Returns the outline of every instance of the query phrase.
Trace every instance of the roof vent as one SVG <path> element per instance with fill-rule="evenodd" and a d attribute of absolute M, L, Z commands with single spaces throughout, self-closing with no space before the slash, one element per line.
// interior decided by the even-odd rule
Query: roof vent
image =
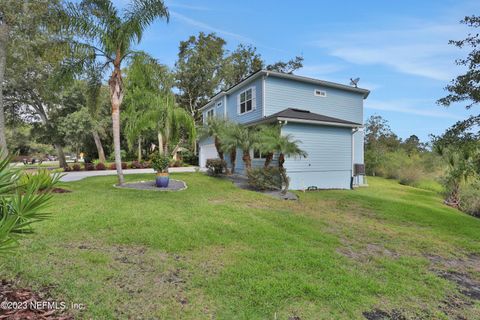
<path fill-rule="evenodd" d="M 310 113 L 310 111 L 301 109 L 291 108 L 292 111 L 301 112 L 306 113 Z"/>

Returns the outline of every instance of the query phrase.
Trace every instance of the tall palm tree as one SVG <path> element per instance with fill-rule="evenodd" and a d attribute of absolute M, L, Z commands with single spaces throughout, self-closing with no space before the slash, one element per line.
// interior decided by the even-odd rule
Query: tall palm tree
<path fill-rule="evenodd" d="M 222 144 L 223 143 L 231 148 L 237 147 L 242 150 L 242 159 L 244 163 L 245 167 L 247 171 L 251 169 L 251 160 L 250 151 L 254 149 L 260 141 L 258 131 L 255 127 L 247 127 L 240 124 L 231 124 L 227 129 L 222 140 Z"/>
<path fill-rule="evenodd" d="M 124 94 L 124 87 L 122 77 L 121 68 L 123 60 L 133 53 L 132 46 L 139 43 L 146 28 L 157 18 L 169 19 L 169 12 L 163 0 L 132 0 L 130 4 L 124 8 L 121 15 L 110 0 L 84 0 L 79 3 L 69 3 L 67 9 L 69 15 L 68 30 L 89 42 L 77 43 L 77 47 L 89 50 L 95 58 L 105 58 L 105 66 L 111 66 L 113 70 L 108 81 L 112 111 L 112 120 L 115 160 L 119 184 L 124 184 L 124 179 L 121 164 L 120 125 L 120 109 Z"/>

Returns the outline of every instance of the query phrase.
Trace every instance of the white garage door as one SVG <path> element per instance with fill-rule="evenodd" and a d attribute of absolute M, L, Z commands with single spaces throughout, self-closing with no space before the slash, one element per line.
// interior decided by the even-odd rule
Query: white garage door
<path fill-rule="evenodd" d="M 211 145 L 204 145 L 200 147 L 199 163 L 201 168 L 205 168 L 206 161 L 207 159 L 218 158 L 218 156 L 215 145 L 213 144 L 209 144 Z"/>

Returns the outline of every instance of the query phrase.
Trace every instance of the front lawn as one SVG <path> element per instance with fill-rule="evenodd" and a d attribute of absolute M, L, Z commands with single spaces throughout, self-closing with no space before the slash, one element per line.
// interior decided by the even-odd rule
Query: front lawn
<path fill-rule="evenodd" d="M 237 189 L 229 181 L 212 178 L 199 173 L 173 174 L 173 178 L 186 181 L 188 190 L 170 193 L 112 188 L 116 176 L 96 177 L 62 185 L 74 192 L 55 195 L 52 219 L 36 224 L 36 233 L 23 242 L 18 254 L 7 259 L 0 273 L 0 278 L 11 279 L 18 276 L 24 284 L 38 290 L 48 287 L 51 294 L 59 300 L 86 304 L 86 311 L 72 311 L 80 318 L 111 319 L 137 318 L 194 319 L 357 319 L 383 314 L 400 313 L 407 317 L 446 319 L 462 315 L 471 318 L 480 318 L 480 303 L 466 296 L 470 293 L 452 281 L 452 275 L 459 274 L 471 281 L 480 281 L 480 220 L 442 205 L 440 197 L 434 192 L 403 186 L 394 181 L 369 177 L 370 187 L 354 190 L 299 193 L 299 202 L 287 202 L 249 191 Z M 153 175 L 126 175 L 126 181 L 153 179 Z"/>

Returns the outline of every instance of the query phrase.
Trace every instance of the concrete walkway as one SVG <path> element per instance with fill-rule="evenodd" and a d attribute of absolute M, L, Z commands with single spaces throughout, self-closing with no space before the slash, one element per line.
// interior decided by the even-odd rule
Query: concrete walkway
<path fill-rule="evenodd" d="M 63 177 L 61 179 L 62 182 L 68 182 L 81 180 L 88 177 L 100 176 L 115 175 L 117 174 L 116 170 L 105 170 L 101 171 L 83 171 L 69 172 L 65 172 Z M 156 172 L 150 168 L 148 169 L 127 169 L 123 170 L 124 175 L 131 174 L 144 174 L 148 173 L 152 174 Z M 196 167 L 179 167 L 175 168 L 169 168 L 169 173 L 184 172 L 195 172 Z"/>

